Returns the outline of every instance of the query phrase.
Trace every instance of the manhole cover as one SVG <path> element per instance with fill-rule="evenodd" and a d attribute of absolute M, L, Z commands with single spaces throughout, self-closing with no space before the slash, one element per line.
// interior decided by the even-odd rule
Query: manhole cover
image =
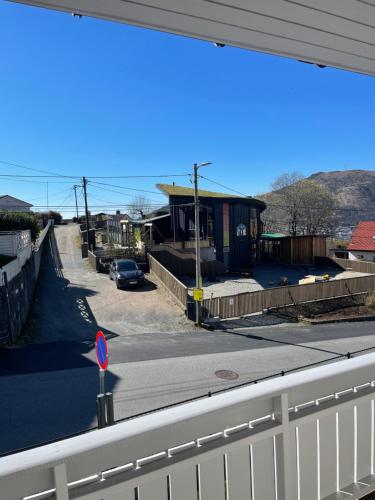
<path fill-rule="evenodd" d="M 229 370 L 219 370 L 215 372 L 215 375 L 219 378 L 225 379 L 228 380 L 235 380 L 239 378 L 239 374 L 233 371 Z"/>

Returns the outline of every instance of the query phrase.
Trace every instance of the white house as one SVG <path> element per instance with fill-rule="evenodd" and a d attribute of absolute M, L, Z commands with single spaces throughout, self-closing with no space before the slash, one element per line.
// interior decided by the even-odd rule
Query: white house
<path fill-rule="evenodd" d="M 22 200 L 21 200 L 9 195 L 0 195 L 0 212 L 2 211 L 21 212 L 28 212 L 33 205 Z"/>
<path fill-rule="evenodd" d="M 349 255 L 349 259 L 354 260 L 365 260 L 375 262 L 375 221 L 363 221 L 358 223 L 353 233 L 352 238 L 348 246 Z"/>

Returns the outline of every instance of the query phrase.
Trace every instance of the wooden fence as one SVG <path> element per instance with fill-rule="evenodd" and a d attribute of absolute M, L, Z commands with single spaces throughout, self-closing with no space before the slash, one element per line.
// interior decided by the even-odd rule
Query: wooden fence
<path fill-rule="evenodd" d="M 101 272 L 108 272 L 108 263 L 112 262 L 115 259 L 130 259 L 135 260 L 138 264 L 146 262 L 146 258 L 145 254 L 143 250 L 131 247 L 133 248 L 116 248 L 105 250 L 98 249 L 92 250 L 88 250 L 87 255 L 89 264 L 94 271 Z"/>
<path fill-rule="evenodd" d="M 335 257 L 331 259 L 338 264 L 338 265 L 344 269 L 348 269 L 349 268 L 353 270 L 353 271 L 366 273 L 375 274 L 375 263 L 369 262 L 370 261 L 358 260 L 353 260 L 338 258 Z"/>
<path fill-rule="evenodd" d="M 167 245 L 160 245 L 159 248 L 153 247 L 150 251 L 155 258 L 172 273 L 177 276 L 195 276 L 196 270 L 196 264 L 195 255 L 192 251 L 184 253 L 184 251 L 177 250 Z M 210 277 L 219 276 L 225 273 L 225 267 L 223 263 L 216 260 L 210 261 L 201 261 L 201 274 L 205 277 Z"/>
<path fill-rule="evenodd" d="M 364 276 L 303 285 L 295 285 L 282 287 L 278 287 L 252 292 L 248 292 L 235 295 L 206 299 L 202 303 L 202 310 L 203 318 L 214 317 L 218 317 L 222 319 L 242 316 L 262 311 L 266 309 L 296 304 L 316 300 L 345 296 L 368 291 L 375 289 L 375 273 L 374 275 Z"/>
<path fill-rule="evenodd" d="M 174 298 L 179 306 L 185 311 L 187 310 L 188 295 L 188 291 L 187 287 L 183 284 L 154 257 L 149 254 L 148 256 L 150 269 L 150 273 L 153 273 L 161 282 L 168 291 Z"/>

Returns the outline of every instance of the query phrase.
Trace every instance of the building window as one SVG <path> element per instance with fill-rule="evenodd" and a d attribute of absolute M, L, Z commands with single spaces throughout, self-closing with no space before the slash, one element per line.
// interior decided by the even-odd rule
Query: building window
<path fill-rule="evenodd" d="M 247 236 L 247 228 L 245 224 L 241 223 L 237 225 L 236 232 L 237 237 L 240 237 Z"/>

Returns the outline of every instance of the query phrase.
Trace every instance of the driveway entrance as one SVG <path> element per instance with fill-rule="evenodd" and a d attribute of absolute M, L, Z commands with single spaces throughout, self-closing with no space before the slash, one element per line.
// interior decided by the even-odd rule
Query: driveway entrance
<path fill-rule="evenodd" d="M 81 259 L 77 226 L 72 224 L 65 226 L 56 226 L 50 235 L 50 239 L 43 257 L 40 279 L 29 323 L 26 329 L 26 334 L 30 335 L 34 342 L 39 343 L 67 340 L 93 340 L 98 329 L 102 329 L 108 336 L 117 336 L 159 332 L 175 332 L 191 329 L 191 324 L 176 305 L 158 289 L 157 285 L 146 275 L 147 282 L 144 288 L 124 290 L 117 290 L 115 285 L 106 274 L 98 274 L 90 269 L 87 262 Z"/>

